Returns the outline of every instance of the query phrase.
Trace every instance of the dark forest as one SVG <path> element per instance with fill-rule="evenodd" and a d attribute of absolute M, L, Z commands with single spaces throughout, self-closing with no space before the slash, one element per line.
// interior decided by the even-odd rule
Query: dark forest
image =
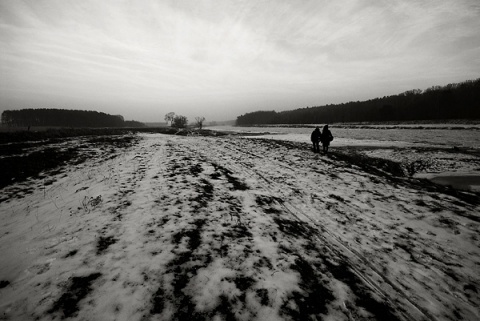
<path fill-rule="evenodd" d="M 90 127 L 94 128 L 105 127 L 143 127 L 145 124 L 135 121 L 125 121 L 122 115 L 110 115 L 105 113 L 94 111 L 75 110 L 55 109 L 23 109 L 21 110 L 7 110 L 2 113 L 1 119 L 2 125 L 9 126 L 23 126 L 68 127 Z"/>
<path fill-rule="evenodd" d="M 480 119 L 480 77 L 479 79 L 443 86 L 434 86 L 423 91 L 419 89 L 410 90 L 400 94 L 370 100 L 303 108 L 289 111 L 278 112 L 272 111 L 257 111 L 237 117 L 236 125 L 240 126 L 276 124 L 308 124 L 331 123 L 366 122 L 404 121 L 427 120 Z"/>

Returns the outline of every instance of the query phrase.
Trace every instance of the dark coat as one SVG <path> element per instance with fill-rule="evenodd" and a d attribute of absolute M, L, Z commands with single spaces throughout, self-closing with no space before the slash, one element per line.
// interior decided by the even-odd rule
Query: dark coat
<path fill-rule="evenodd" d="M 322 138 L 322 144 L 325 145 L 329 145 L 332 140 L 333 140 L 333 136 L 331 132 L 328 128 L 324 128 L 321 136 Z"/>
<path fill-rule="evenodd" d="M 312 132 L 311 137 L 311 141 L 315 143 L 315 142 L 319 142 L 321 139 L 321 133 L 319 129 L 320 128 L 317 128 Z"/>

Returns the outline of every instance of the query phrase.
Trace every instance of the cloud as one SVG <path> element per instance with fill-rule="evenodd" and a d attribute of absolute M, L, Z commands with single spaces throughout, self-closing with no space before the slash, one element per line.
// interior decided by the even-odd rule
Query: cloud
<path fill-rule="evenodd" d="M 141 120 L 149 119 L 153 105 L 164 105 L 191 114 L 228 115 L 233 118 L 247 110 L 289 108 L 371 98 L 415 88 L 475 78 L 480 72 L 479 51 L 480 7 L 476 0 L 444 1 L 355 1 L 233 1 L 35 1 L 5 0 L 0 3 L 0 44 L 3 49 L 0 58 L 0 89 L 2 109 L 36 104 L 62 103 L 76 109 L 88 103 L 124 113 L 127 117 L 141 115 Z"/>

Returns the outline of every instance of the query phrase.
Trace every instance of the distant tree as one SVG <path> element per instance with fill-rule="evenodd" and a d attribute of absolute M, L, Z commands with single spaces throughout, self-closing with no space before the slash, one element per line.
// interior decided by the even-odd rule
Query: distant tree
<path fill-rule="evenodd" d="M 125 127 L 145 127 L 147 126 L 143 123 L 138 121 L 130 120 L 132 121 L 125 121 L 124 124 Z"/>
<path fill-rule="evenodd" d="M 95 111 L 74 110 L 56 109 L 23 109 L 19 110 L 7 110 L 2 113 L 2 123 L 7 125 L 16 126 L 29 126 L 82 127 L 124 127 L 124 122 L 123 117 L 119 115 L 111 115 Z"/>
<path fill-rule="evenodd" d="M 245 114 L 237 117 L 236 125 L 287 124 L 310 124 L 344 122 L 372 122 L 395 121 L 429 120 L 466 119 L 480 119 L 480 78 L 455 84 L 449 84 L 445 86 L 434 86 L 425 90 L 415 89 L 404 92 L 400 94 L 371 99 L 366 101 L 353 101 L 345 103 L 303 108 L 281 112 L 269 111 L 258 111 Z"/>
<path fill-rule="evenodd" d="M 170 122 L 170 125 L 173 126 L 173 123 L 176 116 L 174 112 L 170 112 L 166 114 L 164 119 L 167 123 Z"/>
<path fill-rule="evenodd" d="M 196 117 L 195 119 L 195 123 L 198 128 L 201 129 L 202 129 L 204 121 L 205 121 L 205 117 Z"/>
<path fill-rule="evenodd" d="M 1 118 L 1 123 L 4 125 L 10 126 L 14 124 L 14 119 L 12 115 L 12 111 L 8 110 L 7 110 L 3 112 Z"/>
<path fill-rule="evenodd" d="M 187 126 L 188 122 L 188 120 L 186 116 L 176 115 L 173 120 L 172 125 L 172 127 L 179 128 L 184 128 Z"/>

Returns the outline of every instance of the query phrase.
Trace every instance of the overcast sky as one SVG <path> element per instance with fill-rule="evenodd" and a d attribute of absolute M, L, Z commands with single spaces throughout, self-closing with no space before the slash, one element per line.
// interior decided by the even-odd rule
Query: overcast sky
<path fill-rule="evenodd" d="M 58 108 L 96 110 L 140 121 L 162 121 L 166 113 L 172 111 L 193 120 L 195 116 L 204 116 L 209 120 L 227 120 L 255 110 L 289 110 L 303 107 L 362 100 L 399 93 L 416 88 L 425 89 L 433 85 L 444 85 L 480 77 L 480 0 L 474 0 L 296 0 L 214 1 L 190 0 L 113 1 L 85 0 L 0 0 L 0 110 L 28 108 Z"/>

